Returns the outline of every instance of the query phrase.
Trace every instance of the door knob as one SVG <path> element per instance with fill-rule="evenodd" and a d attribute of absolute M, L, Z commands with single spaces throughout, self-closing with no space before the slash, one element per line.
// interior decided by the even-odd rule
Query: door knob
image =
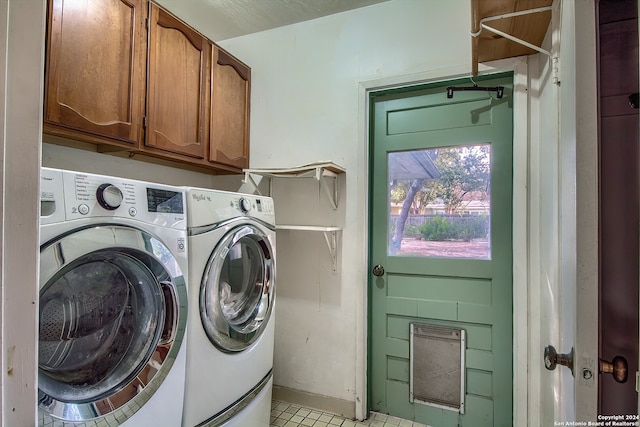
<path fill-rule="evenodd" d="M 383 275 L 384 275 L 385 270 L 384 269 L 381 265 L 377 265 L 373 267 L 372 272 L 374 275 L 379 277 Z"/>
<path fill-rule="evenodd" d="M 552 345 L 545 346 L 544 355 L 544 361 L 546 369 L 550 370 L 554 370 L 558 364 L 563 366 L 567 366 L 571 371 L 573 376 L 574 371 L 573 367 L 574 349 L 572 348 L 569 354 L 559 354 L 556 350 Z"/>
<path fill-rule="evenodd" d="M 611 362 L 606 361 L 602 359 L 599 359 L 599 373 L 611 373 L 615 381 L 619 383 L 626 383 L 628 376 L 628 365 L 627 361 L 624 357 L 620 356 L 615 356 Z"/>

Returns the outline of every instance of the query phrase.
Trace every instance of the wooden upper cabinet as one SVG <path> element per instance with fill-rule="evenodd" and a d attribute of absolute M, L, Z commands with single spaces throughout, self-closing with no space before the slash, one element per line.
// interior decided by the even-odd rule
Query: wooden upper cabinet
<path fill-rule="evenodd" d="M 211 100 L 210 151 L 209 155 L 210 161 L 239 168 L 249 168 L 249 137 L 250 93 L 250 68 L 222 49 L 214 45 L 213 50 L 211 79 L 212 83 Z"/>
<path fill-rule="evenodd" d="M 71 132 L 76 138 L 99 142 L 106 140 L 110 143 L 133 146 L 141 137 L 144 92 L 146 37 L 145 21 L 146 9 L 142 0 L 48 0 L 47 40 L 45 82 L 44 129 L 48 133 L 65 135 Z"/>
<path fill-rule="evenodd" d="M 44 133 L 63 137 L 51 142 L 64 143 L 68 140 L 78 140 L 98 144 L 101 152 L 126 151 L 197 166 L 221 173 L 237 173 L 249 166 L 249 124 L 250 68 L 163 8 L 147 0 L 48 0 L 44 113 Z"/>
<path fill-rule="evenodd" d="M 207 151 L 209 146 L 208 137 L 209 98 L 211 46 L 207 39 L 155 4 L 150 3 L 149 22 L 147 99 L 147 119 L 145 149 L 150 148 L 172 154 L 206 160 Z"/>

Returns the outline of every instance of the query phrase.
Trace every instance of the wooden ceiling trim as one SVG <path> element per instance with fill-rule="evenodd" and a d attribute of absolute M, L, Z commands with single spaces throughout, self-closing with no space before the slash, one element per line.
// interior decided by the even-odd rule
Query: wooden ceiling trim
<path fill-rule="evenodd" d="M 534 54 L 539 51 L 526 46 L 503 36 L 482 28 L 481 21 L 486 18 L 495 17 L 518 12 L 535 10 L 541 8 L 549 8 L 554 0 L 471 0 L 471 16 L 472 20 L 471 33 L 478 36 L 472 36 L 472 75 L 478 75 L 478 63 L 518 56 Z M 551 20 L 551 9 L 545 11 L 493 20 L 485 25 L 524 41 L 539 48 L 543 41 Z"/>

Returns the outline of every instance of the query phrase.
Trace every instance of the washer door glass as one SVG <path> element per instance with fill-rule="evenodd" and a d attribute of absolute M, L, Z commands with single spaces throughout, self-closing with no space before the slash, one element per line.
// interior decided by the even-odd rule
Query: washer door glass
<path fill-rule="evenodd" d="M 40 408 L 53 417 L 68 421 L 76 421 L 94 418 L 111 412 L 135 399 L 144 388 L 149 388 L 142 399 L 146 402 L 158 385 L 150 386 L 151 380 L 162 367 L 169 368 L 176 356 L 167 357 L 175 342 L 178 316 L 177 285 L 185 285 L 174 258 L 166 267 L 161 259 L 167 256 L 168 249 L 156 239 L 140 230 L 117 226 L 80 230 L 41 249 L 41 269 L 44 282 L 40 289 L 39 374 L 38 378 Z M 144 402 L 137 402 L 133 407 L 137 409 Z M 102 238 L 109 238 L 112 242 L 105 242 Z"/>
<path fill-rule="evenodd" d="M 274 301 L 274 260 L 272 246 L 267 236 L 255 225 L 242 225 L 231 230 L 219 243 L 210 256 L 200 290 L 200 306 L 201 318 L 205 331 L 212 343 L 222 350 L 228 352 L 237 352 L 249 347 L 260 335 L 266 326 L 271 313 Z"/>

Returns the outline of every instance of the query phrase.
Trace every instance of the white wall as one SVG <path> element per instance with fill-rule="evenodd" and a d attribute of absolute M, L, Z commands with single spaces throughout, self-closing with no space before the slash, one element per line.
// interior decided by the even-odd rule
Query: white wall
<path fill-rule="evenodd" d="M 274 187 L 277 220 L 343 226 L 337 273 L 333 275 L 324 237 L 319 233 L 283 231 L 278 233 L 278 287 L 275 368 L 275 383 L 281 386 L 353 402 L 365 400 L 363 347 L 367 345 L 364 328 L 367 273 L 366 162 L 365 101 L 362 86 L 372 87 L 371 81 L 413 82 L 418 74 L 454 68 L 468 74 L 471 68 L 470 5 L 469 0 L 395 0 L 308 22 L 225 41 L 220 44 L 252 67 L 251 167 L 273 167 L 292 166 L 320 160 L 333 160 L 346 168 L 338 212 L 331 212 L 314 184 L 277 181 Z"/>

